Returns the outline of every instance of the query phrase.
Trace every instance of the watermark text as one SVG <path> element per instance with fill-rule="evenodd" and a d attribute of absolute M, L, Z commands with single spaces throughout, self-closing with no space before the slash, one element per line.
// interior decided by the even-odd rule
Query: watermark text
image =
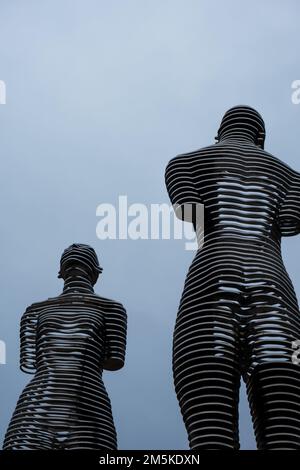
<path fill-rule="evenodd" d="M 204 208 L 203 204 L 195 203 L 190 203 L 178 204 L 173 206 L 165 203 L 159 204 L 148 204 L 138 203 L 128 204 L 128 200 L 126 195 L 119 195 L 117 207 L 109 203 L 100 203 L 96 209 L 96 215 L 99 219 L 96 228 L 96 234 L 98 239 L 124 240 L 128 239 L 135 240 L 185 240 L 185 249 L 189 251 L 193 251 L 201 248 L 203 239 L 204 227 Z"/>
<path fill-rule="evenodd" d="M 6 343 L 2 340 L 0 340 L 0 365 L 6 364 Z"/>
<path fill-rule="evenodd" d="M 2 80 L 0 80 L 0 106 L 2 103 L 2 105 L 6 104 L 6 85 L 4 81 Z"/>
<path fill-rule="evenodd" d="M 300 103 L 300 80 L 294 80 L 292 83 L 291 87 L 293 91 L 291 97 L 292 103 L 296 105 L 299 105 Z"/>

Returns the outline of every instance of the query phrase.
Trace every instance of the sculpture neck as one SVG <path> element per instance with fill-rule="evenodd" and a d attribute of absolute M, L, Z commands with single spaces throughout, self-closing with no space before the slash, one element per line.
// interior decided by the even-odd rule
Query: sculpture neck
<path fill-rule="evenodd" d="M 221 142 L 227 140 L 239 141 L 252 143 L 257 145 L 257 134 L 249 129 L 235 128 L 237 129 L 232 130 L 228 130 L 221 133 L 219 137 L 219 141 Z"/>
<path fill-rule="evenodd" d="M 94 293 L 93 285 L 88 277 L 77 275 L 71 275 L 67 277 L 66 276 L 64 284 L 63 293 L 63 294 L 72 293 Z"/>

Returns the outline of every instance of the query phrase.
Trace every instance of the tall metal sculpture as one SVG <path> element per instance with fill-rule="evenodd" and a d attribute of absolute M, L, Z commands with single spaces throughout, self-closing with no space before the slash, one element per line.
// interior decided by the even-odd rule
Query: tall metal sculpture
<path fill-rule="evenodd" d="M 32 380 L 26 387 L 21 395 L 7 431 L 3 449 L 20 450 L 66 449 L 71 450 L 83 449 L 112 450 L 118 448 L 110 401 L 102 380 L 102 369 L 113 370 L 120 369 L 124 363 L 126 340 L 126 312 L 120 303 L 99 296 L 94 293 L 93 287 L 102 271 L 95 252 L 89 245 L 73 244 L 64 251 L 61 259 L 59 277 L 64 278 L 64 289 L 60 296 L 29 306 L 23 316 L 21 322 L 21 369 L 25 372 L 35 374 Z"/>
<path fill-rule="evenodd" d="M 281 253 L 281 236 L 297 235 L 300 231 L 300 174 L 264 150 L 265 126 L 260 114 L 248 106 L 237 106 L 226 112 L 219 129 L 216 144 L 172 159 L 166 168 L 166 185 L 173 205 L 204 204 L 205 229 L 203 246 L 196 254 L 187 275 L 176 322 L 173 347 L 173 368 L 175 388 L 192 449 L 239 449 L 238 422 L 238 408 L 240 379 L 241 375 L 246 383 L 258 449 L 300 449 L 300 366 L 292 363 L 293 341 L 300 339 L 300 316 L 294 289 L 284 266 Z"/>

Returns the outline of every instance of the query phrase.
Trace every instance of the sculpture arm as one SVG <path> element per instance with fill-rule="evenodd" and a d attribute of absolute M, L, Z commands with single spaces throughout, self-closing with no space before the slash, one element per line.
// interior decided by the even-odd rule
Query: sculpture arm
<path fill-rule="evenodd" d="M 300 174 L 295 172 L 291 183 L 290 188 L 280 209 L 279 216 L 279 221 L 280 229 L 282 236 L 292 236 L 296 235 L 300 233 Z"/>
<path fill-rule="evenodd" d="M 105 314 L 105 353 L 104 357 L 103 368 L 107 370 L 118 370 L 124 367 L 126 347 L 127 325 L 127 316 L 126 311 L 122 305 L 115 303 L 111 311 L 110 311 Z"/>
<path fill-rule="evenodd" d="M 178 218 L 188 222 L 195 222 L 194 217 L 196 213 L 194 211 L 202 202 L 198 191 L 195 186 L 192 172 L 193 170 L 191 163 L 186 156 L 178 156 L 170 161 L 166 168 L 165 175 L 165 181 L 170 200 L 173 206 L 175 213 Z"/>
<path fill-rule="evenodd" d="M 23 372 L 28 373 L 35 373 L 36 367 L 36 330 L 38 314 L 32 307 L 28 307 L 21 319 L 20 336 L 20 368 Z"/>

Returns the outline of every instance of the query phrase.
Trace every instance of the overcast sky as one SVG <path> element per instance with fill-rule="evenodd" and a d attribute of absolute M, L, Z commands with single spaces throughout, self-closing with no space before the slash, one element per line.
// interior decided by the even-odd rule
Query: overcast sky
<path fill-rule="evenodd" d="M 168 202 L 164 181 L 164 170 L 168 160 L 177 154 L 213 143 L 221 117 L 227 108 L 240 103 L 256 106 L 266 120 L 267 134 L 266 148 L 300 171 L 299 150 L 300 105 L 291 104 L 291 83 L 300 77 L 299 62 L 300 50 L 299 31 L 300 5 L 298 0 L 226 0 L 42 0 L 0 0 L 0 80 L 6 81 L 7 103 L 0 106 L 0 133 L 1 167 L 0 175 L 1 255 L 0 338 L 7 343 L 7 365 L 0 365 L 0 440 L 5 431 L 20 392 L 30 377 L 18 371 L 19 319 L 28 304 L 59 294 L 63 284 L 57 277 L 59 258 L 64 248 L 73 242 L 89 243 L 97 250 L 104 272 L 95 289 L 99 294 L 119 300 L 125 305 L 129 317 L 127 364 L 121 372 L 103 374 L 111 398 L 120 449 L 188 449 L 187 439 L 173 388 L 171 368 L 172 333 L 185 275 L 194 253 L 184 250 L 184 241 L 151 240 L 99 240 L 96 236 L 96 207 L 103 202 L 117 204 L 119 195 L 127 195 L 129 204 L 137 202 L 146 204 Z M 300 295 L 300 237 L 284 240 L 284 258 L 298 295 Z M 255 445 L 246 399 L 242 390 L 240 416 L 241 448 L 252 449 Z"/>

